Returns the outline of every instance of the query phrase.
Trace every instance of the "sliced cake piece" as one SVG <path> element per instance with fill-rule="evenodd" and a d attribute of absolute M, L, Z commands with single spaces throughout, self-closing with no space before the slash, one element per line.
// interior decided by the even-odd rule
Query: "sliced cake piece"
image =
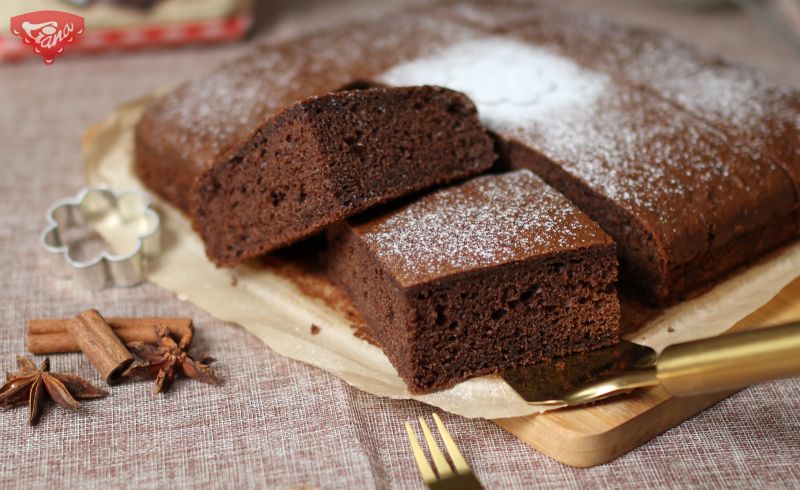
<path fill-rule="evenodd" d="M 438 53 L 396 66 L 378 78 L 389 85 L 431 83 L 464 91 L 476 102 L 483 120 L 501 139 L 503 155 L 514 168 L 530 168 L 598 222 L 617 241 L 623 287 L 647 303 L 663 306 L 686 298 L 762 254 L 792 239 L 796 230 L 794 182 L 783 167 L 768 159 L 756 159 L 751 153 L 729 143 L 726 137 L 715 127 L 659 97 L 629 85 L 601 71 L 591 69 L 552 46 L 533 43 L 521 37 L 489 36 L 451 45 Z"/>
<path fill-rule="evenodd" d="M 328 271 L 333 279 L 347 291 L 396 369 L 412 391 L 422 392 L 447 386 L 464 379 L 575 352 L 610 345 L 618 340 L 620 310 L 614 286 L 618 273 L 614 242 L 589 218 L 531 172 L 522 170 L 510 173 L 478 177 L 461 184 L 433 192 L 378 217 L 364 217 L 335 225 L 329 229 Z"/>
<path fill-rule="evenodd" d="M 194 226 L 204 241 L 208 257 L 219 265 L 228 266 L 284 246 L 322 230 L 325 226 L 376 205 L 426 188 L 485 171 L 494 163 L 493 143 L 480 125 L 475 107 L 467 97 L 457 92 L 434 86 L 345 91 L 308 99 L 281 112 L 248 137 L 247 142 L 229 151 L 214 165 L 201 174 L 195 186 L 193 208 Z"/>
<path fill-rule="evenodd" d="M 361 84 L 399 61 L 411 59 L 439 46 L 476 35 L 473 28 L 448 20 L 445 15 L 434 15 L 425 8 L 409 8 L 405 12 L 278 42 L 270 41 L 258 44 L 241 56 L 226 63 L 207 75 L 183 84 L 157 100 L 147 108 L 136 128 L 135 141 L 137 175 L 151 190 L 189 214 L 196 177 L 216 163 L 223 152 L 242 144 L 243 140 L 284 108 L 309 97 L 322 95 L 345 88 L 360 88 Z"/>

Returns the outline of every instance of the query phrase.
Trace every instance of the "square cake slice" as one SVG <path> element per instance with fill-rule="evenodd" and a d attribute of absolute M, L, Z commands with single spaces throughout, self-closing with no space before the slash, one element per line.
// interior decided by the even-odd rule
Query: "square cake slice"
<path fill-rule="evenodd" d="M 463 94 L 438 87 L 423 86 L 345 91 L 307 99 L 290 107 L 273 117 L 198 177 L 194 192 L 193 223 L 205 243 L 207 256 L 218 265 L 227 266 L 261 255 L 314 234 L 328 225 L 378 204 L 439 184 L 481 173 L 491 167 L 495 158 L 492 141 L 480 124 L 474 104 Z"/>
<path fill-rule="evenodd" d="M 620 311 L 614 284 L 618 276 L 614 241 L 586 215 L 527 169 L 509 173 L 483 176 L 429 194 L 381 215 L 338 223 L 329 229 L 328 271 L 334 281 L 346 290 L 395 368 L 413 392 L 423 392 L 446 387 L 464 379 L 614 343 L 618 340 Z"/>

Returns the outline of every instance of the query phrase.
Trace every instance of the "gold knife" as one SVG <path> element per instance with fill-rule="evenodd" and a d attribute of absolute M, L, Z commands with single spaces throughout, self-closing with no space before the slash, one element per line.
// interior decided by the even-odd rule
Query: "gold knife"
<path fill-rule="evenodd" d="M 530 404 L 545 406 L 575 406 L 596 401 L 644 387 L 660 386 L 673 396 L 679 397 L 732 390 L 769 380 L 800 376 L 800 321 L 788 324 L 731 334 L 669 346 L 657 357 L 651 348 L 625 341 L 608 348 L 561 358 L 535 365 L 508 370 L 502 373 L 503 379 Z"/>

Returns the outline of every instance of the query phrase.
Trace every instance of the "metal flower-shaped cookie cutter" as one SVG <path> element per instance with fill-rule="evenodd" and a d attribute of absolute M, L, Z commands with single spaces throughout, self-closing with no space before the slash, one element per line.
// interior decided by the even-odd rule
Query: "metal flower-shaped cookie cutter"
<path fill-rule="evenodd" d="M 130 287 L 144 280 L 148 260 L 156 256 L 160 250 L 160 217 L 150 206 L 150 200 L 146 194 L 139 192 L 116 193 L 108 186 L 85 187 L 74 199 L 64 199 L 53 204 L 48 212 L 48 225 L 41 237 L 41 242 L 48 255 L 53 271 L 63 277 L 71 277 L 80 285 L 92 290 L 98 290 L 110 286 Z M 73 244 L 68 239 L 68 235 L 87 231 L 100 236 L 115 252 L 104 250 L 86 259 L 75 257 L 72 248 Z"/>

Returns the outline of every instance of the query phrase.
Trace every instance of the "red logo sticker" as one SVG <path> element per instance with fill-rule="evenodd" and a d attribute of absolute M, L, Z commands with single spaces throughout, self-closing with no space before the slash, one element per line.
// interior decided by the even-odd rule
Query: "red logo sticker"
<path fill-rule="evenodd" d="M 84 32 L 84 18 L 67 12 L 48 10 L 32 12 L 11 17 L 11 32 L 22 39 L 24 43 L 30 45 L 36 53 L 42 56 L 46 64 L 52 64 L 56 56 L 63 53 L 65 46 L 73 43 L 77 37 Z"/>

